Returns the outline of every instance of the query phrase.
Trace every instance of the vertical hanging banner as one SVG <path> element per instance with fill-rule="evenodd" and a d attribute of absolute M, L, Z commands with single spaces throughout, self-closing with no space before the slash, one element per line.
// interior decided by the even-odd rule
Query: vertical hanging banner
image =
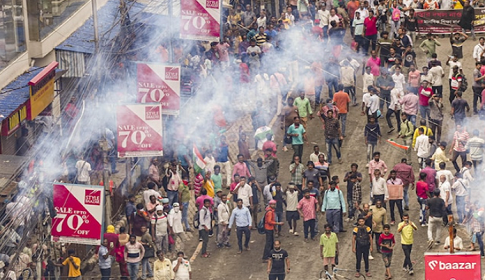
<path fill-rule="evenodd" d="M 117 109 L 117 148 L 119 157 L 144 157 L 163 156 L 162 131 L 162 109 L 160 104 L 156 103 L 150 103 L 148 104 L 140 104 L 120 105 Z"/>
<path fill-rule="evenodd" d="M 142 103 L 160 103 L 164 115 L 178 115 L 180 108 L 181 69 L 180 65 L 172 65 L 152 63 L 137 63 L 137 102 Z"/>
<path fill-rule="evenodd" d="M 187 39 L 209 41 L 219 41 L 220 33 L 220 0 L 181 0 L 180 37 L 183 39 Z"/>
<path fill-rule="evenodd" d="M 53 219 L 51 232 L 52 240 L 56 242 L 74 243 L 78 244 L 95 245 L 100 245 L 102 233 L 102 228 L 104 215 L 104 189 L 100 186 L 94 186 L 67 184 L 53 184 L 53 204 L 57 214 Z"/>

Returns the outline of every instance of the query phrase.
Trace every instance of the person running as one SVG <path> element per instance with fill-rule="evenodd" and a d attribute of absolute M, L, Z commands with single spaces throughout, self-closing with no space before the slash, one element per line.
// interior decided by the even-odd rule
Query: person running
<path fill-rule="evenodd" d="M 419 180 L 416 184 L 416 191 L 418 202 L 420 206 L 420 223 L 422 227 L 423 227 L 427 225 L 426 218 L 426 203 L 428 198 L 430 197 L 429 192 L 429 187 L 426 181 L 427 174 L 423 172 L 420 172 L 419 176 Z"/>
<path fill-rule="evenodd" d="M 328 224 L 324 225 L 324 232 L 321 236 L 320 239 L 320 255 L 323 261 L 324 270 L 329 272 L 329 265 L 331 265 L 332 271 L 336 265 L 336 258 L 338 255 L 338 245 L 339 241 L 336 233 L 332 232 L 332 226 Z"/>
<path fill-rule="evenodd" d="M 373 277 L 369 271 L 369 252 L 372 252 L 373 248 L 372 243 L 372 233 L 371 228 L 365 225 L 365 221 L 362 217 L 358 219 L 358 224 L 353 230 L 352 249 L 356 256 L 356 271 L 355 276 L 356 278 L 360 277 L 361 264 L 362 258 L 364 259 L 365 269 L 365 273 L 366 277 Z"/>
<path fill-rule="evenodd" d="M 392 279 L 392 275 L 390 269 L 391 264 L 392 260 L 393 250 L 396 242 L 395 241 L 394 235 L 390 232 L 390 225 L 386 223 L 383 227 L 383 234 L 381 234 L 378 240 L 378 245 L 380 248 L 386 271 L 385 276 L 386 276 L 385 280 Z"/>
<path fill-rule="evenodd" d="M 269 275 L 269 280 L 284 280 L 286 274 L 290 274 L 290 262 L 287 251 L 281 248 L 281 241 L 275 239 L 273 246 L 274 249 L 270 252 L 271 257 L 268 260 L 267 271 Z"/>
<path fill-rule="evenodd" d="M 411 255 L 412 247 L 414 240 L 414 233 L 418 228 L 413 222 L 409 220 L 409 216 L 406 212 L 403 216 L 403 220 L 398 226 L 398 232 L 401 236 L 401 243 L 402 247 L 405 257 L 403 265 L 403 270 L 410 275 L 414 275 L 413 265 L 411 261 Z"/>

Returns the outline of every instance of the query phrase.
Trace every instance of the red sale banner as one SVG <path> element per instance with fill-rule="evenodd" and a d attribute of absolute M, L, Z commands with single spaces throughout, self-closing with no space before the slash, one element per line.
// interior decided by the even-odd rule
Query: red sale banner
<path fill-rule="evenodd" d="M 210 41 L 219 41 L 220 33 L 220 5 L 223 0 L 181 0 L 181 19 L 180 36 L 182 39 L 186 39 Z"/>
<path fill-rule="evenodd" d="M 481 279 L 481 269 L 480 252 L 471 252 L 467 253 L 452 254 L 446 253 L 425 253 L 425 280 L 460 280 Z"/>
<path fill-rule="evenodd" d="M 179 65 L 171 65 L 152 63 L 137 63 L 137 88 L 138 92 L 137 97 L 137 102 L 142 103 L 161 103 L 163 114 L 170 115 L 178 115 L 180 108 L 180 99 L 181 69 Z"/>
<path fill-rule="evenodd" d="M 54 207 L 57 212 L 57 216 L 53 219 L 51 233 L 53 241 L 58 242 L 73 243 L 91 245 L 100 245 L 104 213 L 104 191 L 103 187 L 97 186 L 92 186 L 68 184 L 53 184 L 53 201 Z"/>
<path fill-rule="evenodd" d="M 151 103 L 147 104 L 140 104 L 120 105 L 117 109 L 117 120 L 118 146 L 118 157 L 144 157 L 159 156 L 163 155 L 162 132 L 162 109 L 160 103 Z"/>

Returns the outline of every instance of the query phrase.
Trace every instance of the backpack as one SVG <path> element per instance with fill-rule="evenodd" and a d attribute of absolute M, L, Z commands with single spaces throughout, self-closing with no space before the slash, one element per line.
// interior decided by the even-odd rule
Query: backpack
<path fill-rule="evenodd" d="M 270 211 L 266 211 L 265 214 L 260 220 L 257 225 L 257 229 L 259 234 L 264 234 L 266 233 L 265 228 L 265 218 L 266 214 Z"/>
<path fill-rule="evenodd" d="M 401 12 L 398 8 L 394 8 L 392 12 L 392 20 L 395 21 L 400 21 L 400 18 Z"/>
<path fill-rule="evenodd" d="M 366 229 L 366 227 L 357 227 L 356 242 L 360 245 L 370 245 L 370 241 L 369 234 Z"/>

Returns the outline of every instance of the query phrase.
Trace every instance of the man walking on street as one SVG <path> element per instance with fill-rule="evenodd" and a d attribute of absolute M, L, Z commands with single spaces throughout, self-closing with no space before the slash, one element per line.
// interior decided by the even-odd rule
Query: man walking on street
<path fill-rule="evenodd" d="M 392 226 L 395 224 L 395 220 L 394 207 L 397 206 L 397 207 L 401 221 L 402 221 L 403 213 L 402 201 L 403 199 L 403 181 L 397 177 L 397 173 L 395 169 L 391 170 L 389 179 L 387 181 L 387 185 L 389 196 L 389 203 L 390 207 L 391 221 L 390 225 Z"/>
<path fill-rule="evenodd" d="M 355 277 L 360 277 L 361 262 L 363 257 L 364 260 L 366 276 L 368 277 L 372 277 L 369 271 L 369 252 L 372 252 L 373 248 L 372 243 L 372 233 L 371 228 L 365 225 L 365 221 L 362 217 L 358 219 L 358 225 L 353 230 L 352 249 L 356 256 L 356 272 Z"/>
<path fill-rule="evenodd" d="M 418 228 L 414 223 L 409 220 L 409 215 L 404 213 L 403 218 L 403 222 L 399 223 L 398 227 L 398 231 L 401 235 L 401 241 L 402 247 L 405 257 L 403 268 L 404 271 L 409 273 L 409 275 L 414 275 L 413 266 L 411 260 L 411 255 L 412 247 L 414 240 L 414 233 Z"/>
<path fill-rule="evenodd" d="M 339 111 L 339 113 L 338 118 L 339 118 L 341 122 L 341 126 L 342 136 L 344 137 L 346 136 L 345 131 L 346 133 L 346 124 L 347 114 L 349 110 L 350 97 L 349 97 L 348 93 L 344 92 L 344 86 L 340 83 L 338 86 L 338 90 L 339 91 L 334 94 L 333 101 L 336 105 Z"/>
<path fill-rule="evenodd" d="M 290 273 L 290 262 L 288 256 L 288 254 L 286 250 L 281 249 L 281 243 L 279 240 L 275 240 L 273 246 L 274 249 L 270 252 L 271 257 L 268 260 L 267 271 L 269 275 L 269 280 L 285 280 L 285 275 Z"/>
<path fill-rule="evenodd" d="M 404 210 L 408 211 L 409 209 L 409 196 L 408 191 L 410 186 L 413 191 L 414 189 L 415 179 L 414 172 L 411 165 L 407 163 L 407 159 L 406 158 L 402 158 L 400 163 L 396 164 L 393 168 L 396 172 L 396 177 L 402 180 L 403 184 L 403 192 L 404 206 Z"/>
<path fill-rule="evenodd" d="M 318 206 L 318 200 L 314 197 L 310 196 L 310 191 L 307 189 L 303 190 L 304 196 L 299 202 L 297 207 L 299 215 L 303 218 L 304 224 L 303 222 L 304 234 L 304 241 L 308 243 L 308 237 L 309 233 L 312 240 L 314 240 L 316 234 L 315 229 L 316 209 Z"/>
<path fill-rule="evenodd" d="M 129 243 L 125 244 L 124 256 L 127 266 L 130 277 L 131 280 L 136 280 L 138 275 L 139 267 L 145 253 L 145 250 L 142 244 L 136 241 L 136 235 L 130 235 L 129 239 Z"/>
<path fill-rule="evenodd" d="M 276 209 L 276 202 L 275 200 L 271 200 L 270 202 L 269 200 L 269 206 L 266 208 L 265 219 L 264 218 L 265 223 L 264 228 L 265 226 L 266 240 L 263 254 L 263 258 L 262 258 L 264 263 L 268 262 L 268 259 L 271 258 L 271 250 L 273 250 L 274 236 L 275 227 L 278 225 L 282 225 L 285 223 L 276 221 L 275 207 Z"/>
<path fill-rule="evenodd" d="M 339 163 L 342 163 L 340 148 L 340 141 L 338 140 L 343 140 L 343 137 L 339 122 L 337 118 L 334 118 L 332 109 L 327 112 L 327 117 L 324 121 L 325 125 L 325 139 L 327 147 L 327 159 L 329 164 L 333 163 L 332 162 L 332 148 L 335 149 Z"/>
<path fill-rule="evenodd" d="M 330 273 L 329 268 L 329 264 L 332 268 L 331 273 L 336 265 L 336 258 L 338 255 L 338 238 L 336 233 L 332 232 L 332 227 L 327 223 L 324 227 L 325 232 L 321 235 L 320 240 L 320 255 L 323 260 L 324 269 Z"/>
<path fill-rule="evenodd" d="M 200 236 L 202 239 L 202 249 L 201 251 L 202 257 L 206 258 L 210 255 L 207 251 L 207 246 L 209 237 L 209 233 L 212 228 L 211 213 L 209 209 L 211 205 L 211 201 L 209 199 L 205 199 L 203 208 L 199 211 L 199 230 Z"/>
<path fill-rule="evenodd" d="M 230 232 L 235 219 L 237 231 L 238 247 L 239 249 L 238 254 L 242 254 L 242 236 L 244 232 L 245 237 L 245 241 L 244 245 L 246 250 L 249 251 L 249 243 L 251 234 L 252 220 L 250 212 L 248 207 L 244 207 L 242 199 L 237 199 L 237 207 L 233 210 L 229 220 L 229 224 L 228 228 Z"/>
<path fill-rule="evenodd" d="M 307 141 L 306 131 L 303 125 L 300 124 L 300 118 L 298 117 L 294 117 L 294 124 L 290 125 L 287 131 L 287 136 L 293 137 L 292 138 L 292 142 L 291 142 L 294 152 L 293 157 L 298 156 L 301 160 L 303 153 L 303 147 L 304 141 Z"/>
<path fill-rule="evenodd" d="M 295 186 L 295 185 L 291 183 L 290 182 L 286 191 L 286 203 L 287 201 L 286 210 L 286 220 L 288 223 L 289 229 L 289 233 L 295 235 L 293 236 L 297 236 L 299 235 L 297 231 L 297 220 L 299 220 L 299 213 L 297 208 L 299 203 L 298 201 L 299 191 Z"/>
<path fill-rule="evenodd" d="M 346 206 L 343 194 L 340 190 L 336 189 L 336 182 L 330 181 L 329 183 L 330 189 L 325 191 L 324 197 L 321 210 L 324 215 L 326 211 L 327 223 L 333 227 L 333 232 L 337 233 L 340 232 L 340 227 L 341 215 L 345 216 L 347 211 L 346 210 Z"/>
<path fill-rule="evenodd" d="M 223 194 L 221 197 L 222 202 L 217 206 L 218 223 L 219 230 L 218 243 L 218 247 L 222 249 L 223 246 L 230 247 L 228 235 L 228 232 L 230 228 L 228 228 L 230 212 L 229 207 L 227 204 L 227 195 Z"/>
<path fill-rule="evenodd" d="M 441 238 L 440 234 L 442 225 L 443 217 L 443 213 L 445 213 L 445 204 L 444 200 L 440 196 L 440 189 L 436 188 L 433 192 L 433 197 L 427 201 L 427 206 L 425 208 L 429 210 L 428 235 L 428 249 L 431 249 L 435 241 L 438 245 L 440 243 L 439 239 Z"/>

